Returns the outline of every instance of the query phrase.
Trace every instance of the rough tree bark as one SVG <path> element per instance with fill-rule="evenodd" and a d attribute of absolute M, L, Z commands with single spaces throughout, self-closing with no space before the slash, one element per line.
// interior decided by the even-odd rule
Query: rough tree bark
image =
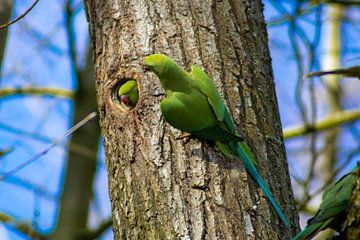
<path fill-rule="evenodd" d="M 12 11 L 12 4 L 13 6 L 12 0 L 1 0 L 0 3 L 0 25 L 9 22 L 11 17 Z M 5 28 L 0 31 L 0 81 L 1 83 L 2 67 L 3 59 L 5 52 L 7 39 L 8 29 L 9 28 Z"/>
<path fill-rule="evenodd" d="M 360 170 L 357 170 L 356 175 L 357 175 L 357 179 L 356 183 L 355 188 L 353 191 L 349 206 L 347 218 L 345 231 L 341 234 L 344 234 L 344 239 L 352 240 L 356 240 L 360 238 Z"/>
<path fill-rule="evenodd" d="M 95 74 L 101 125 L 106 150 L 110 195 L 112 206 L 115 239 L 289 239 L 298 226 L 298 219 L 289 178 L 274 87 L 266 30 L 262 12 L 263 8 L 261 1 L 241 1 L 225 0 L 221 1 L 155 0 L 88 0 L 86 4 L 95 63 Z M 202 66 L 214 79 L 238 125 L 239 132 L 246 137 L 259 162 L 259 168 L 263 177 L 267 180 L 277 200 L 293 225 L 292 233 L 282 224 L 254 182 L 247 174 L 242 164 L 234 159 L 228 159 L 220 153 L 212 143 L 193 138 L 179 139 L 181 132 L 164 122 L 159 109 L 159 102 L 164 96 L 157 78 L 152 74 L 144 72 L 142 65 L 145 56 L 154 52 L 167 54 L 186 67 L 194 64 Z M 140 91 L 140 100 L 134 109 L 124 112 L 118 108 L 114 93 L 118 84 L 129 78 L 137 78 Z"/>

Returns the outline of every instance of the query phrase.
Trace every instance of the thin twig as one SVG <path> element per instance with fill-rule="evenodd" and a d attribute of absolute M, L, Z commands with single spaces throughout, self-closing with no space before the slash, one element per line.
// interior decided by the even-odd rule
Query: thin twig
<path fill-rule="evenodd" d="M 25 131 L 27 130 L 17 128 L 13 126 L 0 122 L 0 130 L 2 130 L 13 134 L 20 135 L 23 137 L 41 142 L 45 143 L 49 143 L 53 142 L 53 139 L 37 133 L 35 132 Z M 65 144 L 61 145 L 58 145 L 63 148 L 69 147 L 70 151 L 72 152 L 90 159 L 97 158 L 97 152 L 85 146 L 73 142 L 70 143 L 66 146 Z"/>
<path fill-rule="evenodd" d="M 45 236 L 41 234 L 31 227 L 29 223 L 25 222 L 22 222 L 17 220 L 13 217 L 3 212 L 0 212 L 0 222 L 1 222 L 9 226 L 15 230 L 16 231 L 18 231 L 24 234 L 31 239 L 36 240 L 45 240 L 47 239 L 46 236 Z"/>
<path fill-rule="evenodd" d="M 68 136 L 70 135 L 84 125 L 95 118 L 97 114 L 95 113 L 97 112 L 92 112 L 82 120 L 75 125 L 56 139 L 55 140 L 55 141 L 50 144 L 42 151 L 36 154 L 32 157 L 5 174 L 0 176 L 0 181 L 4 180 L 8 177 L 14 174 L 36 160 L 45 155 L 53 148 L 60 143 Z"/>
<path fill-rule="evenodd" d="M 40 0 L 35 0 L 33 4 L 22 14 L 13 20 L 4 24 L 0 25 L 0 30 L 6 28 L 11 25 L 15 23 L 25 17 L 35 6 L 39 1 Z"/>
<path fill-rule="evenodd" d="M 83 233 L 79 235 L 81 235 L 81 239 L 88 240 L 96 239 L 102 235 L 105 231 L 111 227 L 113 222 L 111 217 L 110 217 L 106 220 L 105 220 L 101 223 L 99 225 L 96 229 L 91 230 L 87 230 Z"/>

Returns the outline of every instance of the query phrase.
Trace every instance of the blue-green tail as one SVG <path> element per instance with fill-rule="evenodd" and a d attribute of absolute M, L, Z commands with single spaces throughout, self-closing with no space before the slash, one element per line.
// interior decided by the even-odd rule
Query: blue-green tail
<path fill-rule="evenodd" d="M 290 225 L 287 219 L 281 210 L 273 196 L 270 190 L 258 172 L 250 157 L 247 154 L 245 150 L 241 147 L 239 143 L 232 142 L 232 143 L 228 142 L 230 149 L 235 152 L 236 156 L 242 161 L 245 167 L 248 172 L 260 187 L 267 198 L 270 202 L 274 209 L 278 215 L 288 228 L 290 228 Z"/>
<path fill-rule="evenodd" d="M 323 224 L 323 223 L 320 222 L 320 223 L 311 224 L 305 228 L 295 236 L 292 240 L 302 240 L 309 239 L 317 233 Z"/>

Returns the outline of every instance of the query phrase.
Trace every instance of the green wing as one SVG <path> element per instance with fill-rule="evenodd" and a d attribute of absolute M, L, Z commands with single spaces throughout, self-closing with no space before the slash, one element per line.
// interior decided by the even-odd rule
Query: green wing
<path fill-rule="evenodd" d="M 243 139 L 237 135 L 223 123 L 224 116 L 226 109 L 213 81 L 208 77 L 206 73 L 199 68 L 194 66 L 191 73 L 186 73 L 182 82 L 181 83 L 177 82 L 176 89 L 173 85 L 173 90 L 167 92 L 167 96 L 161 103 L 160 107 L 166 121 L 178 129 L 188 132 L 194 135 L 205 139 L 217 141 L 242 141 Z M 176 78 L 172 76 L 174 80 Z"/>
<path fill-rule="evenodd" d="M 243 141 L 243 139 L 237 135 L 234 124 L 230 115 L 226 108 L 222 99 L 217 89 L 213 80 L 200 68 L 196 66 L 191 66 L 192 70 L 189 74 L 191 79 L 190 83 L 192 83 L 194 88 L 201 92 L 207 99 L 209 105 L 216 116 L 218 121 L 215 132 L 219 133 L 214 135 L 213 134 L 214 138 L 202 137 L 204 138 L 216 141 Z M 232 135 L 232 138 L 221 139 L 218 134 L 222 134 L 227 135 Z M 205 133 L 203 132 L 197 134 L 199 137 L 206 136 L 206 132 L 210 129 L 205 129 L 204 128 Z M 215 129 L 211 129 L 212 131 Z"/>
<path fill-rule="evenodd" d="M 204 129 L 213 126 L 217 124 L 217 120 L 205 97 L 201 93 L 197 91 L 193 91 L 189 93 L 175 92 L 161 101 L 160 108 L 166 121 L 175 127 L 183 131 L 190 132 L 190 133 Z"/>
<path fill-rule="evenodd" d="M 215 134 L 209 134 L 212 136 L 218 136 L 215 138 L 208 138 L 206 134 L 209 133 L 208 129 L 204 129 L 200 134 L 194 134 L 200 137 L 212 140 L 219 141 L 232 141 L 239 142 L 240 145 L 248 155 L 252 162 L 256 165 L 257 163 L 250 149 L 241 137 L 239 137 L 237 132 L 233 121 L 231 116 L 226 108 L 220 95 L 218 92 L 214 82 L 202 69 L 196 66 L 191 66 L 192 71 L 188 74 L 193 81 L 195 87 L 207 97 L 208 101 L 217 117 L 219 121 L 219 126 L 216 127 L 222 129 L 216 129 Z M 231 152 L 225 144 L 220 142 L 215 143 L 225 155 L 229 156 Z M 227 138 L 230 134 L 231 138 Z M 218 137 L 220 134 L 223 135 L 220 137 Z M 221 130 L 224 134 L 221 134 Z"/>
<path fill-rule="evenodd" d="M 322 198 L 322 202 L 315 216 L 308 221 L 308 226 L 295 236 L 292 240 L 301 240 L 308 239 L 312 236 L 316 235 L 318 232 L 330 227 L 336 229 L 342 224 L 343 218 L 346 214 L 346 210 L 348 206 L 348 202 L 351 196 L 353 189 L 355 185 L 356 179 L 354 172 L 350 172 L 344 176 L 334 183 L 328 186 L 324 193 Z"/>
<path fill-rule="evenodd" d="M 199 133 L 193 133 L 200 137 L 212 140 L 219 141 L 224 141 L 228 142 L 230 141 L 239 142 L 240 145 L 244 150 L 255 165 L 257 164 L 255 159 L 250 149 L 241 137 L 239 137 L 237 132 L 233 121 L 231 116 L 226 108 L 220 95 L 218 92 L 214 82 L 202 69 L 196 66 L 191 67 L 192 70 L 189 74 L 190 78 L 192 79 L 195 87 L 207 97 L 208 101 L 217 117 L 219 121 L 216 131 L 212 128 L 212 133 L 211 135 L 209 129 L 204 129 Z M 215 143 L 226 156 L 230 156 L 230 152 L 231 152 L 226 144 L 219 142 Z M 210 138 L 207 136 L 208 132 L 210 136 L 215 136 L 217 137 Z M 232 138 L 228 138 L 229 135 Z"/>
<path fill-rule="evenodd" d="M 331 218 L 324 222 L 320 222 L 309 225 L 305 228 L 293 238 L 291 239 L 294 240 L 306 240 L 310 239 L 318 233 L 318 232 L 323 230 L 327 228 L 331 223 L 331 222 L 335 219 Z"/>
<path fill-rule="evenodd" d="M 221 121 L 223 120 L 226 109 L 222 99 L 217 90 L 214 81 L 200 68 L 196 66 L 192 66 L 191 68 L 192 70 L 189 74 L 195 87 L 207 97 L 208 101 L 212 108 L 218 120 Z"/>
<path fill-rule="evenodd" d="M 351 196 L 353 188 L 354 188 L 356 180 L 356 175 L 352 172 L 345 175 L 340 179 L 336 182 L 330 185 L 326 190 L 323 195 L 322 202 L 319 208 L 318 212 L 313 219 L 309 220 L 310 225 L 311 223 L 323 221 L 343 213 L 347 208 L 348 202 Z"/>
<path fill-rule="evenodd" d="M 242 140 L 244 139 L 239 136 L 235 135 L 232 133 L 223 128 L 218 125 L 215 125 L 205 128 L 200 129 L 202 130 L 190 132 L 194 135 L 204 139 L 216 141 L 229 142 L 233 142 L 244 141 Z"/>

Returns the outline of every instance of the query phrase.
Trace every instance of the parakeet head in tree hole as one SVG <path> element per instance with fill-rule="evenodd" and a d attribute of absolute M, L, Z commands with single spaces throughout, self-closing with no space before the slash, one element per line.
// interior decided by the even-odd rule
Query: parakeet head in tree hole
<path fill-rule="evenodd" d="M 120 102 L 121 105 L 132 108 L 137 104 L 139 98 L 139 94 L 136 80 L 129 80 L 122 84 L 118 91 L 118 98 Z"/>

